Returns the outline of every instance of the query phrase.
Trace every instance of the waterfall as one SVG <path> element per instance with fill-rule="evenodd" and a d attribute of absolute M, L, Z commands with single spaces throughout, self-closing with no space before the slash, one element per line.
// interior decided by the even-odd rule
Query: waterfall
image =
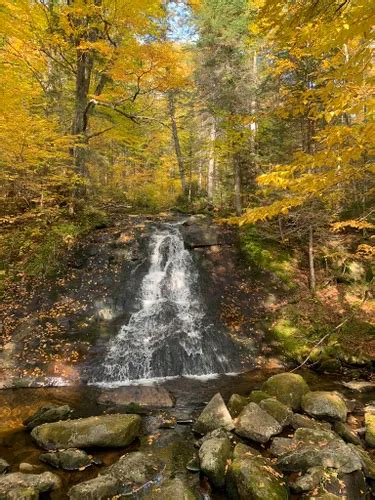
<path fill-rule="evenodd" d="M 122 326 L 119 332 L 110 344 L 101 370 L 100 385 L 120 385 L 135 381 L 177 376 L 210 375 L 231 371 L 231 365 L 228 359 L 231 344 L 222 331 L 210 323 L 199 289 L 199 274 L 190 252 L 186 250 L 178 225 L 166 224 L 160 229 L 156 229 L 151 237 L 149 252 L 149 268 L 141 283 L 137 299 L 139 309 L 131 315 L 128 324 Z"/>

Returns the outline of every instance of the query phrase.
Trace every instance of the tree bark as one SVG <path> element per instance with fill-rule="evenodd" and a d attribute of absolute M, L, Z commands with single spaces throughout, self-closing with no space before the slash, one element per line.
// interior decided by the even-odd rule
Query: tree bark
<path fill-rule="evenodd" d="M 215 190 L 215 152 L 216 130 L 216 124 L 215 119 L 216 118 L 212 117 L 212 121 L 210 135 L 210 147 L 208 163 L 207 176 L 207 196 L 209 203 L 213 203 L 214 194 Z"/>
<path fill-rule="evenodd" d="M 171 126 L 175 152 L 178 165 L 180 179 L 183 192 L 186 196 L 187 190 L 187 186 L 184 162 L 180 143 L 177 124 L 176 120 L 175 109 L 175 96 L 173 91 L 168 91 L 168 107 L 169 115 Z"/>
<path fill-rule="evenodd" d="M 242 210 L 241 189 L 241 174 L 240 163 L 239 159 L 236 154 L 235 156 L 234 154 L 234 166 L 235 188 L 235 209 L 236 213 L 238 216 L 242 214 Z"/>
<path fill-rule="evenodd" d="M 316 287 L 316 281 L 315 270 L 314 259 L 313 238 L 313 228 L 311 224 L 309 227 L 309 265 L 310 289 L 313 293 L 314 292 Z"/>

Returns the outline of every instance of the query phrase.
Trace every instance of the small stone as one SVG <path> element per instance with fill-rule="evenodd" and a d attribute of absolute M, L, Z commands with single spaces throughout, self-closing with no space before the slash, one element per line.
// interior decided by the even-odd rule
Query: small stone
<path fill-rule="evenodd" d="M 203 435 L 218 428 L 222 428 L 230 431 L 235 427 L 231 416 L 220 393 L 217 393 L 210 401 L 204 409 L 196 421 L 193 427 L 193 431 Z"/>
<path fill-rule="evenodd" d="M 187 463 L 186 468 L 188 470 L 195 473 L 198 472 L 200 472 L 200 465 L 199 458 L 195 456 Z"/>
<path fill-rule="evenodd" d="M 238 435 L 261 443 L 265 443 L 273 436 L 281 432 L 282 428 L 280 424 L 273 417 L 263 410 L 255 403 L 249 403 L 242 411 L 237 419 L 235 431 Z"/>
<path fill-rule="evenodd" d="M 213 438 L 205 441 L 202 445 L 199 451 L 199 457 L 201 470 L 209 479 L 213 485 L 219 488 L 225 485 L 225 481 L 226 469 L 228 461 L 232 453 L 230 440 L 223 438 Z"/>
<path fill-rule="evenodd" d="M 250 402 L 248 398 L 241 396 L 237 394 L 233 394 L 230 398 L 227 405 L 228 409 L 230 413 L 233 418 L 237 417 L 245 406 Z"/>
<path fill-rule="evenodd" d="M 6 473 L 9 469 L 10 465 L 9 464 L 6 460 L 0 458 L 0 474 Z"/>
<path fill-rule="evenodd" d="M 262 390 L 274 397 L 275 397 L 281 402 L 294 410 L 300 410 L 301 404 L 302 396 L 308 392 L 309 388 L 302 376 L 291 373 L 281 373 L 271 377 L 262 385 Z"/>
<path fill-rule="evenodd" d="M 326 419 L 332 421 L 346 421 L 348 409 L 344 400 L 338 393 L 325 391 L 313 391 L 304 395 L 302 399 L 302 409 L 308 414 L 313 417 L 321 419 Z"/>
<path fill-rule="evenodd" d="M 361 440 L 356 433 L 352 430 L 350 426 L 342 422 L 336 422 L 334 425 L 334 431 L 348 443 L 350 443 L 361 446 L 362 445 L 362 441 Z"/>
<path fill-rule="evenodd" d="M 40 472 L 40 467 L 27 463 L 24 462 L 19 464 L 19 471 L 25 473 L 35 473 Z"/>
<path fill-rule="evenodd" d="M 260 408 L 264 410 L 276 420 L 277 420 L 282 427 L 284 427 L 288 425 L 293 414 L 290 408 L 277 400 L 278 399 L 272 398 L 262 400 L 259 404 Z"/>

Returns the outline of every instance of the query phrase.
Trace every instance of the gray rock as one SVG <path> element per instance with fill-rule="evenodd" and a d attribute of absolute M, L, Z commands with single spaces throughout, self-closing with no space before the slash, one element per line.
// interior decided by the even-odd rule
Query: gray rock
<path fill-rule="evenodd" d="M 7 497 L 1 497 L 2 499 L 11 500 L 38 500 L 39 498 L 39 491 L 36 489 L 32 487 L 19 487 L 21 488 L 16 488 L 10 491 L 6 496 Z"/>
<path fill-rule="evenodd" d="M 161 485 L 154 486 L 143 498 L 146 500 L 161 500 L 159 499 L 168 500 L 196 500 L 198 497 L 193 491 L 185 482 L 178 478 L 165 480 Z"/>
<path fill-rule="evenodd" d="M 67 405 L 60 406 L 51 404 L 41 406 L 33 415 L 32 415 L 26 419 L 23 423 L 26 427 L 27 430 L 31 430 L 40 425 L 46 423 L 50 423 L 69 419 L 71 415 L 73 410 Z"/>
<path fill-rule="evenodd" d="M 371 457 L 368 452 L 365 451 L 362 447 L 352 444 L 348 444 L 348 446 L 358 457 L 362 465 L 362 469 L 366 477 L 370 479 L 375 480 L 375 463 Z"/>
<path fill-rule="evenodd" d="M 9 464 L 6 460 L 0 458 L 0 474 L 6 473 L 9 469 L 10 465 Z"/>
<path fill-rule="evenodd" d="M 370 392 L 374 391 L 375 393 L 375 382 L 363 381 L 353 381 L 355 380 L 348 382 L 343 382 L 342 385 L 351 390 L 354 391 L 363 393 L 364 392 Z"/>
<path fill-rule="evenodd" d="M 317 391 L 313 391 L 304 395 L 302 399 L 302 409 L 308 414 L 313 417 L 321 419 L 326 419 L 332 421 L 341 421 L 345 422 L 347 417 L 347 412 L 348 412 L 346 404 L 343 398 L 337 392 Z"/>
<path fill-rule="evenodd" d="M 19 464 L 19 471 L 25 473 L 39 473 L 41 468 L 35 465 L 34 465 L 27 463 L 23 462 Z"/>
<path fill-rule="evenodd" d="M 263 410 L 255 403 L 249 403 L 241 412 L 236 422 L 235 432 L 241 436 L 255 441 L 261 443 L 265 443 L 273 436 L 281 432 L 282 431 L 282 427 L 273 417 Z"/>
<path fill-rule="evenodd" d="M 276 420 L 277 420 L 282 427 L 284 427 L 288 425 L 293 414 L 292 410 L 290 408 L 274 398 L 270 398 L 268 399 L 263 399 L 259 404 L 259 406 Z"/>
<path fill-rule="evenodd" d="M 68 449 L 55 452 L 51 452 L 40 455 L 39 458 L 42 462 L 47 463 L 52 466 L 57 468 L 61 468 L 65 470 L 81 470 L 88 467 L 94 463 L 92 459 L 85 451 L 73 448 Z"/>
<path fill-rule="evenodd" d="M 25 474 L 20 472 L 16 472 L 0 476 L 0 498 L 9 498 L 9 494 L 16 490 L 27 489 L 31 489 L 35 490 L 39 493 L 43 493 L 60 488 L 61 486 L 61 481 L 59 477 L 54 474 L 49 472 L 45 472 L 41 474 Z"/>
<path fill-rule="evenodd" d="M 195 447 L 200 448 L 205 441 L 209 439 L 216 438 L 220 438 L 232 440 L 233 436 L 233 434 L 232 433 L 221 428 L 217 429 L 215 429 L 215 430 L 208 433 L 195 442 Z"/>
<path fill-rule="evenodd" d="M 237 453 L 235 448 L 234 458 L 228 470 L 227 489 L 228 498 L 232 500 L 286 500 L 289 498 L 288 491 L 283 480 L 282 474 L 275 470 L 271 461 L 259 455 L 255 455 L 250 453 Z"/>
<path fill-rule="evenodd" d="M 193 427 L 194 431 L 200 434 L 205 434 L 218 428 L 222 428 L 230 431 L 235 427 L 231 416 L 220 393 L 217 393 L 210 401 L 204 409 L 196 421 Z"/>
<path fill-rule="evenodd" d="M 275 457 L 279 457 L 289 452 L 298 445 L 297 444 L 292 438 L 275 437 L 272 441 L 271 447 L 269 449 L 270 453 Z"/>
<path fill-rule="evenodd" d="M 308 392 L 309 388 L 302 376 L 292 373 L 281 373 L 271 377 L 263 384 L 262 389 L 264 391 L 277 399 L 294 410 L 300 410 L 301 404 L 302 396 Z"/>
<path fill-rule="evenodd" d="M 297 443 L 301 443 L 322 445 L 330 442 L 336 440 L 342 440 L 332 431 L 320 429 L 316 429 L 300 428 L 296 430 L 296 431 L 293 437 L 293 441 Z"/>
<path fill-rule="evenodd" d="M 324 441 L 320 444 L 309 444 L 303 443 L 290 452 L 280 457 L 277 462 L 278 467 L 285 472 L 293 472 L 306 471 L 312 467 L 322 466 L 323 467 L 338 469 L 341 473 L 350 473 L 356 470 L 361 470 L 362 466 L 361 462 L 357 454 L 352 451 L 349 446 L 341 440 L 332 440 L 327 443 Z"/>
<path fill-rule="evenodd" d="M 230 398 L 227 405 L 228 409 L 230 413 L 233 418 L 237 417 L 245 406 L 250 402 L 248 398 L 241 396 L 237 394 L 233 394 Z"/>
<path fill-rule="evenodd" d="M 313 419 L 304 415 L 294 413 L 290 419 L 290 425 L 295 429 L 301 428 L 322 429 L 331 430 L 331 424 L 327 422 L 320 422 Z"/>
<path fill-rule="evenodd" d="M 101 447 L 123 447 L 129 445 L 140 433 L 141 419 L 138 415 L 124 414 L 113 414 L 59 422 L 43 424 L 33 429 L 31 435 L 40 447 L 50 450 L 72 448 Z"/>
<path fill-rule="evenodd" d="M 350 443 L 361 446 L 362 442 L 358 435 L 352 430 L 350 426 L 342 422 L 336 422 L 334 425 L 334 431 L 348 443 Z"/>
<path fill-rule="evenodd" d="M 324 474 L 324 478 L 321 482 L 318 491 L 318 499 L 320 495 L 336 495 L 338 498 L 348 500 L 364 500 L 368 498 L 367 493 L 367 488 L 364 475 L 361 471 L 355 471 L 349 474 L 337 474 L 337 472 L 330 470 L 326 470 Z"/>
<path fill-rule="evenodd" d="M 312 490 L 319 486 L 320 482 L 324 476 L 326 470 L 322 467 L 313 467 L 308 469 L 306 473 L 302 476 L 294 480 L 289 483 L 290 487 L 294 492 L 299 493 L 307 492 Z"/>
<path fill-rule="evenodd" d="M 68 491 L 69 500 L 100 500 L 113 498 L 120 494 L 122 490 L 121 482 L 117 479 L 111 476 L 98 476 L 97 478 L 80 483 L 74 486 Z"/>
<path fill-rule="evenodd" d="M 211 246 L 218 245 L 219 241 L 218 230 L 214 227 L 207 224 L 202 224 L 198 225 L 189 225 L 182 226 L 181 231 L 184 241 L 186 247 L 193 249 L 193 248 Z"/>
<path fill-rule="evenodd" d="M 116 463 L 115 463 L 102 472 L 102 475 L 111 476 L 119 480 L 122 485 L 126 485 L 127 489 L 133 490 L 135 491 L 142 488 L 147 483 L 151 482 L 157 478 L 162 468 L 162 464 L 154 457 L 152 455 L 141 452 L 132 452 L 122 456 Z"/>
<path fill-rule="evenodd" d="M 213 438 L 205 441 L 202 445 L 199 451 L 200 467 L 202 471 L 209 479 L 212 484 L 217 487 L 221 487 L 224 486 L 225 482 L 226 469 L 228 465 L 228 460 L 230 459 L 232 452 L 230 441 L 226 438 Z"/>

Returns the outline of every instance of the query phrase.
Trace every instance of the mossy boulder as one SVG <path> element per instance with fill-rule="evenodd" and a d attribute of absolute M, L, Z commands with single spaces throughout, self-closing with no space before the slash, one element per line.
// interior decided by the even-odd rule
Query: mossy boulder
<path fill-rule="evenodd" d="M 212 484 L 217 487 L 222 487 L 225 483 L 226 468 L 229 460 L 232 454 L 231 442 L 225 438 L 213 438 L 205 441 L 200 448 L 199 453 L 200 467 L 202 471 L 209 479 Z"/>
<path fill-rule="evenodd" d="M 348 443 L 350 443 L 361 446 L 362 442 L 357 433 L 352 430 L 350 426 L 345 423 L 341 422 L 336 422 L 333 427 L 335 432 L 343 439 Z"/>
<path fill-rule="evenodd" d="M 289 438 L 279 437 L 275 437 L 272 441 L 271 447 L 269 448 L 270 454 L 276 457 L 279 457 L 289 452 L 294 448 L 296 447 L 296 443 L 293 439 Z"/>
<path fill-rule="evenodd" d="M 242 411 L 237 419 L 236 423 L 235 432 L 241 436 L 260 443 L 266 443 L 273 436 L 278 434 L 282 431 L 282 427 L 279 422 L 256 404 L 254 403 L 249 403 Z"/>
<path fill-rule="evenodd" d="M 6 497 L 6 500 L 38 500 L 40 496 L 39 492 L 36 488 L 30 487 L 19 487 L 21 488 L 16 488 L 9 492 Z"/>
<path fill-rule="evenodd" d="M 261 401 L 265 399 L 269 399 L 271 396 L 271 395 L 263 391 L 259 390 L 254 390 L 249 394 L 248 398 L 248 402 L 253 402 L 257 404 L 259 404 Z"/>
<path fill-rule="evenodd" d="M 0 458 L 0 474 L 6 473 L 9 469 L 10 465 L 9 464 L 6 460 Z"/>
<path fill-rule="evenodd" d="M 221 428 L 231 431 L 234 427 L 234 423 L 226 405 L 220 393 L 217 393 L 210 401 L 204 409 L 196 421 L 193 427 L 193 431 L 203 435 L 216 429 Z"/>
<path fill-rule="evenodd" d="M 74 486 L 68 491 L 69 500 L 97 500 L 110 498 L 114 498 L 121 493 L 122 489 L 121 481 L 111 476 L 98 476 L 97 478 L 80 483 Z"/>
<path fill-rule="evenodd" d="M 30 434 L 39 446 L 47 450 L 74 448 L 99 447 L 123 447 L 128 445 L 132 442 L 140 435 L 141 419 L 138 415 L 124 414 L 113 414 L 59 422 L 44 424 L 34 428 Z"/>
<path fill-rule="evenodd" d="M 362 469 L 366 477 L 374 481 L 375 481 L 375 463 L 367 451 L 364 450 L 361 446 L 357 446 L 353 444 L 348 444 L 349 448 L 357 455 L 362 465 Z"/>
<path fill-rule="evenodd" d="M 259 455 L 253 454 L 249 451 L 246 451 L 238 453 L 235 448 L 234 458 L 228 470 L 227 489 L 227 495 L 230 500 L 286 500 L 290 497 L 281 473 L 275 470 L 271 461 Z"/>
<path fill-rule="evenodd" d="M 196 500 L 198 497 L 196 493 L 182 480 L 178 478 L 170 479 L 163 482 L 162 484 L 154 486 L 151 490 L 142 497 L 146 500 L 161 500 L 159 499 L 168 500 Z"/>
<path fill-rule="evenodd" d="M 69 419 L 71 415 L 73 410 L 67 405 L 57 406 L 59 405 L 48 404 L 41 407 L 33 414 L 22 423 L 26 426 L 27 430 L 31 430 L 40 425 L 46 423 L 50 423 Z"/>
<path fill-rule="evenodd" d="M 365 425 L 366 429 L 365 436 L 365 440 L 367 445 L 372 448 L 375 448 L 375 414 L 371 413 L 366 413 L 365 416 Z"/>
<path fill-rule="evenodd" d="M 305 415 L 297 414 L 299 413 L 294 413 L 290 419 L 290 424 L 294 429 L 303 428 L 320 429 L 331 430 L 331 424 L 327 422 L 321 422 L 311 418 Z"/>
<path fill-rule="evenodd" d="M 126 485 L 126 490 L 135 490 L 141 486 L 155 479 L 159 474 L 163 464 L 158 459 L 151 455 L 143 452 L 131 452 L 124 455 L 116 462 L 110 466 L 101 473 L 103 475 L 108 475 L 114 477 L 120 481 L 122 485 Z"/>
<path fill-rule="evenodd" d="M 58 476 L 50 472 L 45 472 L 41 474 L 26 474 L 19 472 L 15 473 L 12 473 L 0 476 L 0 498 L 9 498 L 9 494 L 18 490 L 26 489 L 31 490 L 35 490 L 39 493 L 46 493 L 61 487 L 61 481 Z"/>
<path fill-rule="evenodd" d="M 88 467 L 94 463 L 92 459 L 85 451 L 73 448 L 69 449 L 53 452 L 46 453 L 39 456 L 39 458 L 42 462 L 47 463 L 52 466 L 57 468 L 61 468 L 65 470 L 81 470 Z"/>
<path fill-rule="evenodd" d="M 302 408 L 307 414 L 315 418 L 332 421 L 340 421 L 345 422 L 347 417 L 348 409 L 344 400 L 338 393 L 325 391 L 313 391 L 304 395 L 302 399 Z"/>
<path fill-rule="evenodd" d="M 233 394 L 230 398 L 227 405 L 229 412 L 233 418 L 237 417 L 245 406 L 250 402 L 249 398 L 242 396 L 238 394 Z"/>
<path fill-rule="evenodd" d="M 259 404 L 259 406 L 276 420 L 277 420 L 282 427 L 286 426 L 288 425 L 293 414 L 292 410 L 290 408 L 274 398 L 263 399 Z"/>
<path fill-rule="evenodd" d="M 262 385 L 262 390 L 274 397 L 287 406 L 295 410 L 299 410 L 301 407 L 301 402 L 303 395 L 309 392 L 309 388 L 302 376 L 292 373 L 281 373 L 271 377 Z"/>

